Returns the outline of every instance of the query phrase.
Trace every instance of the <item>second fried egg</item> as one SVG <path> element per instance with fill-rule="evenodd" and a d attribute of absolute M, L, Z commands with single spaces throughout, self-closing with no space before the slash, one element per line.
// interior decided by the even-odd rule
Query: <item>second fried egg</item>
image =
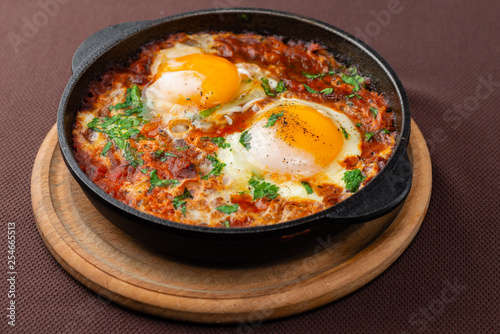
<path fill-rule="evenodd" d="M 232 191 L 245 191 L 248 187 L 248 180 L 255 174 L 274 184 L 278 185 L 280 196 L 290 198 L 297 197 L 319 200 L 317 195 L 307 193 L 300 181 L 305 179 L 343 185 L 342 177 L 345 171 L 342 162 L 348 157 L 361 155 L 361 137 L 359 131 L 348 117 L 339 111 L 312 102 L 295 99 L 279 99 L 263 108 L 254 118 L 250 126 L 246 131 L 232 134 L 226 137 L 227 142 L 231 144 L 231 150 L 219 150 L 219 159 L 226 164 L 225 170 L 228 186 Z"/>

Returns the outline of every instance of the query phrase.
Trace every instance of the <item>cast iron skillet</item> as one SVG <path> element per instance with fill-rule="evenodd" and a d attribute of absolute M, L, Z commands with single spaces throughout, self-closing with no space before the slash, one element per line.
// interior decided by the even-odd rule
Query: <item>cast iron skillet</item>
<path fill-rule="evenodd" d="M 73 74 L 63 93 L 58 110 L 57 127 L 60 148 L 67 167 L 96 207 L 115 224 L 146 245 L 177 255 L 204 260 L 227 261 L 260 260 L 304 250 L 325 234 L 352 224 L 362 223 L 382 216 L 401 205 L 410 190 L 412 177 L 410 163 L 406 152 L 410 131 L 410 113 L 408 101 L 402 84 L 392 69 L 376 52 L 359 40 L 340 29 L 315 20 L 284 12 L 258 9 L 239 8 L 230 9 L 202 10 L 168 17 L 156 20 L 124 23 L 106 28 L 89 37 L 75 52 L 72 63 Z M 328 209 L 306 217 L 274 225 L 245 228 L 214 228 L 181 224 L 146 214 L 121 203 L 96 186 L 80 168 L 75 159 L 72 147 L 72 127 L 84 93 L 90 82 L 104 72 L 111 62 L 125 62 L 132 56 L 136 55 L 141 46 L 152 40 L 162 38 L 174 32 L 194 33 L 207 30 L 241 32 L 254 32 L 265 35 L 279 35 L 299 40 L 320 42 L 341 59 L 358 67 L 362 73 L 371 74 L 376 80 L 375 89 L 386 94 L 396 118 L 397 144 L 393 155 L 380 173 L 363 188 L 351 197 Z"/>

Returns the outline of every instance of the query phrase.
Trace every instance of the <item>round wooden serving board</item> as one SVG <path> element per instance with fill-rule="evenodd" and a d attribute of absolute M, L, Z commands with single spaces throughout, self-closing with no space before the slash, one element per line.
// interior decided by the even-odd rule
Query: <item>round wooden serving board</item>
<path fill-rule="evenodd" d="M 34 166 L 31 184 L 32 204 L 39 231 L 48 248 L 63 268 L 83 284 L 100 295 L 128 308 L 154 315 L 180 320 L 208 323 L 253 323 L 300 313 L 339 299 L 366 284 L 388 268 L 403 252 L 417 233 L 425 216 L 431 193 L 431 165 L 429 153 L 423 137 L 413 120 L 409 151 L 413 164 L 413 187 L 403 207 L 388 219 L 352 226 L 338 234 L 325 236 L 319 240 L 314 252 L 273 262 L 245 264 L 218 264 L 189 261 L 168 256 L 146 248 L 117 228 L 100 214 L 87 198 L 64 164 L 57 143 L 56 127 L 51 128 L 38 153 Z"/>

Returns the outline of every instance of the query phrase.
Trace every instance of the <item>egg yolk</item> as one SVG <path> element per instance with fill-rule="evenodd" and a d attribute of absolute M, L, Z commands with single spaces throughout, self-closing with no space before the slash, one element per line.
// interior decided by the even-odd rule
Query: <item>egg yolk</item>
<path fill-rule="evenodd" d="M 214 55 L 195 53 L 176 58 L 161 64 L 159 67 L 154 79 L 157 79 L 164 73 L 179 71 L 193 71 L 188 73 L 195 72 L 196 76 L 201 79 L 201 87 L 199 84 L 200 81 L 196 81 L 193 88 L 189 91 L 188 96 L 178 94 L 176 103 L 184 105 L 191 105 L 196 104 L 199 108 L 204 109 L 212 108 L 218 105 L 229 102 L 236 94 L 240 87 L 240 79 L 237 67 L 232 63 L 224 58 Z M 186 78 L 192 78 L 192 76 L 185 75 Z M 187 85 L 189 83 L 178 83 Z"/>
<path fill-rule="evenodd" d="M 323 167 L 328 166 L 336 157 L 343 147 L 343 140 L 341 132 L 331 118 L 325 116 L 312 107 L 298 104 L 293 104 L 274 107 L 263 115 L 268 119 L 273 115 L 278 115 L 283 112 L 283 116 L 279 117 L 274 126 L 278 137 L 291 146 L 309 153 L 313 155 L 316 163 Z"/>

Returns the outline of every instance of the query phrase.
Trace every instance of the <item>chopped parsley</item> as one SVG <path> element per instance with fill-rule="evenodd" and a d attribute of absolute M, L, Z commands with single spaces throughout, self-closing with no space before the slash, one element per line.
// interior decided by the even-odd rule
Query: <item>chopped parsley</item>
<path fill-rule="evenodd" d="M 160 179 L 157 175 L 157 170 L 155 169 L 150 172 L 150 181 L 151 187 L 150 185 L 149 191 L 150 191 L 155 187 L 165 187 L 176 186 L 180 184 L 181 183 L 177 180 L 173 179 Z"/>
<path fill-rule="evenodd" d="M 142 168 L 144 169 L 140 169 L 140 170 L 143 174 L 147 174 L 149 170 L 146 168 Z"/>
<path fill-rule="evenodd" d="M 276 198 L 278 195 L 277 191 L 278 193 L 279 188 L 275 185 L 267 182 L 261 181 L 253 177 L 249 180 L 250 187 L 251 185 L 254 189 L 253 199 L 255 200 L 263 197 L 267 197 L 267 198 L 272 200 Z"/>
<path fill-rule="evenodd" d="M 223 225 L 228 228 L 230 228 L 230 226 L 229 221 L 224 221 Z"/>
<path fill-rule="evenodd" d="M 281 93 L 286 91 L 286 86 L 283 80 L 281 80 L 277 83 L 275 91 L 273 91 L 269 84 L 269 80 L 267 78 L 263 77 L 259 80 L 261 80 L 261 86 L 266 94 L 267 95 L 273 97 L 275 97 L 277 93 Z"/>
<path fill-rule="evenodd" d="M 313 190 L 309 183 L 305 181 L 303 181 L 301 182 L 302 186 L 306 189 L 307 194 L 312 194 L 313 192 Z"/>
<path fill-rule="evenodd" d="M 126 109 L 123 113 L 117 114 L 111 117 L 95 118 L 86 126 L 94 131 L 103 133 L 107 135 L 109 140 L 100 155 L 106 155 L 113 144 L 121 150 L 124 157 L 134 168 L 144 163 L 140 156 L 141 152 L 137 152 L 137 149 L 131 146 L 128 140 L 132 137 L 140 134 L 138 127 L 149 122 L 142 117 L 135 114 L 143 112 L 139 86 L 135 85 L 131 88 L 128 88 L 125 102 L 115 105 L 114 110 Z M 109 108 L 112 110 L 113 105 Z"/>
<path fill-rule="evenodd" d="M 233 205 L 223 205 L 216 208 L 219 211 L 228 214 L 230 214 L 237 211 L 239 207 L 238 203 Z"/>
<path fill-rule="evenodd" d="M 359 121 L 356 125 L 357 128 L 358 126 L 358 128 L 362 126 L 362 125 Z"/>
<path fill-rule="evenodd" d="M 384 129 L 382 130 L 383 134 L 390 134 L 390 131 L 388 129 Z"/>
<path fill-rule="evenodd" d="M 329 95 L 333 93 L 334 89 L 331 87 L 327 88 L 326 88 L 320 91 L 320 93 L 324 94 L 325 95 Z"/>
<path fill-rule="evenodd" d="M 189 191 L 185 187 L 183 194 L 179 195 L 174 197 L 173 201 L 173 205 L 175 209 L 180 209 L 184 216 L 186 216 L 186 199 L 191 198 L 193 198 L 192 197 Z"/>
<path fill-rule="evenodd" d="M 165 152 L 163 156 L 164 157 L 159 158 L 161 159 L 159 160 L 163 162 L 167 160 L 167 157 L 171 156 L 172 157 L 178 157 L 180 156 L 167 152 Z"/>
<path fill-rule="evenodd" d="M 218 176 L 220 175 L 222 170 L 226 165 L 226 164 L 221 162 L 217 159 L 217 155 L 215 152 L 213 156 L 209 155 L 207 155 L 207 157 L 212 163 L 213 168 L 209 173 L 202 177 L 200 178 L 207 181 L 210 175 Z"/>
<path fill-rule="evenodd" d="M 374 118 L 377 118 L 378 113 L 378 109 L 373 107 L 370 107 L 369 109 L 371 112 Z"/>
<path fill-rule="evenodd" d="M 268 119 L 267 123 L 264 127 L 264 128 L 268 128 L 275 125 L 276 121 L 281 117 L 284 116 L 284 111 L 279 112 L 281 113 L 273 113 Z"/>
<path fill-rule="evenodd" d="M 250 143 L 249 143 L 252 138 L 248 131 L 244 131 L 241 135 L 239 141 L 247 150 L 249 150 L 251 146 L 250 147 Z"/>
<path fill-rule="evenodd" d="M 105 156 L 111 147 L 112 146 L 112 142 L 110 141 L 108 141 L 105 145 L 101 153 L 102 156 Z"/>
<path fill-rule="evenodd" d="M 128 88 L 126 92 L 126 98 L 125 102 L 116 104 L 114 107 L 114 110 L 117 110 L 129 108 L 124 113 L 124 115 L 129 116 L 143 112 L 143 106 L 141 100 L 141 91 L 137 85 L 133 85 L 132 88 Z"/>
<path fill-rule="evenodd" d="M 325 76 L 326 74 L 327 73 L 312 74 L 304 72 L 301 73 L 307 78 L 313 79 Z"/>
<path fill-rule="evenodd" d="M 211 142 L 215 144 L 220 148 L 224 149 L 229 147 L 232 146 L 228 143 L 226 143 L 226 138 L 222 137 L 214 137 L 210 139 Z"/>
<path fill-rule="evenodd" d="M 358 71 L 356 67 L 352 67 L 348 68 L 347 72 L 349 72 L 347 74 L 343 73 L 341 78 L 344 83 L 354 86 L 353 91 L 354 92 L 358 91 L 360 88 L 360 84 L 364 82 L 365 78 L 359 75 L 358 76 Z"/>
<path fill-rule="evenodd" d="M 286 86 L 283 80 L 282 80 L 280 81 L 279 81 L 276 87 L 276 91 L 277 93 L 281 93 L 286 91 Z"/>
<path fill-rule="evenodd" d="M 314 79 L 319 78 L 328 75 L 332 76 L 336 73 L 335 72 L 334 70 L 331 70 L 328 72 L 316 74 L 311 74 L 304 72 L 301 73 L 307 78 L 312 79 Z"/>
<path fill-rule="evenodd" d="M 359 94 L 355 93 L 353 94 L 351 94 L 346 97 L 348 99 L 355 97 L 359 98 L 360 99 L 362 98 Z"/>
<path fill-rule="evenodd" d="M 209 116 L 221 107 L 221 105 L 218 105 L 216 106 L 202 111 L 198 114 L 203 118 L 205 118 Z"/>
<path fill-rule="evenodd" d="M 135 168 L 139 166 L 144 164 L 144 162 L 141 157 L 142 152 L 137 152 L 137 149 L 131 146 L 129 142 L 125 142 L 125 146 L 122 150 L 123 155 L 125 159 L 129 162 L 131 166 Z"/>
<path fill-rule="evenodd" d="M 371 140 L 375 133 L 365 133 L 365 139 L 367 142 Z"/>
<path fill-rule="evenodd" d="M 177 150 L 182 151 L 189 149 L 189 146 L 188 145 L 184 146 L 180 147 L 181 146 L 176 147 Z"/>
<path fill-rule="evenodd" d="M 358 191 L 360 185 L 365 179 L 365 177 L 364 177 L 359 169 L 352 169 L 354 170 L 346 171 L 342 179 L 346 185 L 346 189 L 354 193 Z"/>
<path fill-rule="evenodd" d="M 261 80 L 261 86 L 266 94 L 267 95 L 273 97 L 277 96 L 275 95 L 277 94 L 273 92 L 269 84 L 269 80 L 267 78 L 263 77 L 259 80 Z"/>
<path fill-rule="evenodd" d="M 349 134 L 347 132 L 344 127 L 340 126 L 340 128 L 345 138 L 347 139 L 349 138 Z"/>
<path fill-rule="evenodd" d="M 168 152 L 166 152 L 163 150 L 162 150 L 159 149 L 154 152 L 155 156 L 155 157 L 160 158 L 160 161 L 165 162 L 168 156 L 176 157 L 180 157 L 179 156 Z"/>
<path fill-rule="evenodd" d="M 309 93 L 316 94 L 319 92 L 310 87 L 306 84 L 303 84 L 304 87 Z"/>

